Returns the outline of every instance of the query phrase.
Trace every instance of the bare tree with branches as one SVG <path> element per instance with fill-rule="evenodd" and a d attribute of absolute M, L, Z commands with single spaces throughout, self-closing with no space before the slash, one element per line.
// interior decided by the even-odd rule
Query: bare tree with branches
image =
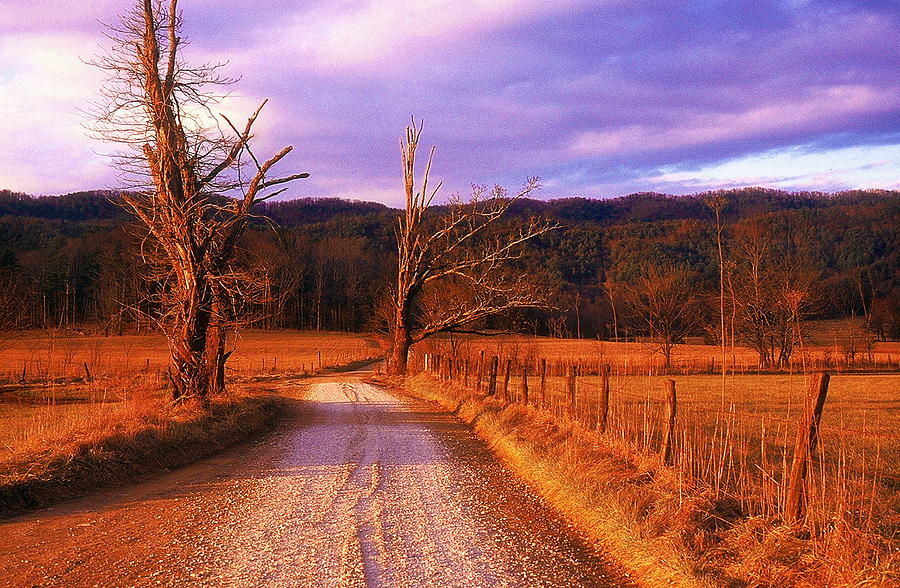
<path fill-rule="evenodd" d="M 724 409 L 726 390 L 727 365 L 725 310 L 725 261 L 722 238 L 723 228 L 721 214 L 727 203 L 727 198 L 723 192 L 717 192 L 710 195 L 705 199 L 705 203 L 714 211 L 716 223 L 716 240 L 718 256 L 719 282 L 719 309 L 720 327 L 718 335 L 720 344 L 722 366 L 721 367 L 721 397 L 722 409 Z"/>
<path fill-rule="evenodd" d="M 499 230 L 499 221 L 516 200 L 529 194 L 538 187 L 538 179 L 530 179 L 518 193 L 511 197 L 499 186 L 491 191 L 476 186 L 468 202 L 454 197 L 445 214 L 429 214 L 429 207 L 440 186 L 430 191 L 428 184 L 434 150 L 430 151 L 419 189 L 415 185 L 415 158 L 422 127 L 414 121 L 406 129 L 405 140 L 400 139 L 406 201 L 405 212 L 398 220 L 395 231 L 398 248 L 397 281 L 392 289 L 389 322 L 392 349 L 389 361 L 389 373 L 396 375 L 406 374 L 410 346 L 437 333 L 459 331 L 483 319 L 517 308 L 547 307 L 543 295 L 522 273 L 514 270 L 510 264 L 521 257 L 523 246 L 526 242 L 555 228 L 551 223 L 533 218 L 513 232 Z"/>
<path fill-rule="evenodd" d="M 100 138 L 124 144 L 128 149 L 115 157 L 119 167 L 139 192 L 126 194 L 125 203 L 146 227 L 147 233 L 141 251 L 150 268 L 161 312 L 157 319 L 168 340 L 175 369 L 171 376 L 175 397 L 194 395 L 204 398 L 224 385 L 225 335 L 238 323 L 242 307 L 258 294 L 255 279 L 234 267 L 232 259 L 239 240 L 253 214 L 253 205 L 283 191 L 269 189 L 309 175 L 304 173 L 272 178 L 272 168 L 293 149 L 288 145 L 263 162 L 251 151 L 252 128 L 266 102 L 262 102 L 240 131 L 225 115 L 214 116 L 211 110 L 223 97 L 222 87 L 234 82 L 220 74 L 221 64 L 188 65 L 180 55 L 182 18 L 175 0 L 139 0 L 118 25 L 109 27 L 112 50 L 94 63 L 108 73 L 94 131 Z"/>
<path fill-rule="evenodd" d="M 641 276 L 632 284 L 626 286 L 626 303 L 631 311 L 634 327 L 649 334 L 652 346 L 663 356 L 666 368 L 670 367 L 673 348 L 688 335 L 697 330 L 702 320 L 697 285 L 698 277 L 690 271 L 671 265 L 658 266 L 652 265 L 647 267 Z"/>
<path fill-rule="evenodd" d="M 770 229 L 759 223 L 745 223 L 738 227 L 732 297 L 736 320 L 734 330 L 739 338 L 758 353 L 760 368 L 775 368 L 787 366 L 796 343 L 800 342 L 800 325 L 803 318 L 811 312 L 816 296 L 814 286 L 816 275 L 811 264 L 782 243 Z"/>

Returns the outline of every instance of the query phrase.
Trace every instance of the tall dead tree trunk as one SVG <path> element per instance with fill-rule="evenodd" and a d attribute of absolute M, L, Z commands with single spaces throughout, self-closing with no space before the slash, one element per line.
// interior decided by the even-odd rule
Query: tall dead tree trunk
<path fill-rule="evenodd" d="M 408 315 L 403 308 L 398 308 L 395 320 L 391 345 L 391 355 L 388 363 L 390 373 L 394 375 L 402 375 L 406 373 L 408 368 L 408 360 L 409 350 L 412 344 L 412 339 L 409 328 L 409 319 Z"/>
<path fill-rule="evenodd" d="M 218 74 L 219 65 L 189 66 L 179 56 L 181 19 L 176 0 L 139 0 L 109 34 L 115 45 L 108 55 L 94 63 L 110 75 L 102 93 L 95 133 L 102 139 L 125 144 L 131 151 L 116 156 L 117 162 L 142 190 L 124 197 L 126 205 L 148 228 L 142 251 L 152 272 L 148 277 L 160 286 L 157 295 L 161 313 L 155 318 L 167 337 L 175 370 L 172 376 L 173 396 L 206 396 L 224 386 L 225 334 L 240 322 L 233 304 L 223 304 L 228 296 L 244 298 L 253 288 L 252 279 L 231 264 L 236 243 L 245 230 L 254 205 L 280 192 L 265 192 L 269 188 L 309 175 L 304 173 L 269 179 L 269 170 L 293 149 L 289 145 L 262 163 L 250 150 L 251 129 L 265 102 L 250 116 L 243 130 L 239 130 L 224 115 L 220 117 L 235 133 L 229 137 L 218 131 L 210 108 L 222 98 L 211 90 L 232 82 Z M 216 332 L 210 342 L 210 328 Z M 228 194 L 241 194 L 234 200 Z"/>
<path fill-rule="evenodd" d="M 398 248 L 397 278 L 391 294 L 390 331 L 392 346 L 388 371 L 395 376 L 406 374 L 410 346 L 436 333 L 468 328 L 479 320 L 516 308 L 545 307 L 542 293 L 522 275 L 510 271 L 508 262 L 517 259 L 525 242 L 554 228 L 550 223 L 533 219 L 517 229 L 505 232 L 504 238 L 483 239 L 498 228 L 498 222 L 512 203 L 539 187 L 536 179 L 531 179 L 517 195 L 510 197 L 500 187 L 488 194 L 478 188 L 468 202 L 451 200 L 448 213 L 428 218 L 429 206 L 440 186 L 429 192 L 428 181 L 434 150 L 430 152 L 419 189 L 415 184 L 415 157 L 422 126 L 414 122 L 406 130 L 405 140 L 401 140 L 401 149 L 406 206 L 394 229 Z"/>
<path fill-rule="evenodd" d="M 725 316 L 725 263 L 722 238 L 723 228 L 721 217 L 721 212 L 727 203 L 727 199 L 723 193 L 717 193 L 705 201 L 715 213 L 716 227 L 716 240 L 719 264 L 719 308 L 720 328 L 719 332 L 721 356 L 721 409 L 724 410 L 727 378 L 727 362 Z"/>

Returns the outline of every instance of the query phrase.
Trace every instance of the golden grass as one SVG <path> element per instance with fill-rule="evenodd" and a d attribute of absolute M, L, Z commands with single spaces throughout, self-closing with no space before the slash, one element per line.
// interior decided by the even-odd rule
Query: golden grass
<path fill-rule="evenodd" d="M 637 523 L 638 512 L 667 502 L 649 481 L 653 479 L 658 463 L 652 459 L 646 459 L 615 442 L 586 433 L 569 423 L 551 418 L 547 413 L 515 404 L 503 405 L 495 399 L 484 400 L 457 386 L 439 383 L 425 374 L 406 379 L 403 389 L 416 396 L 438 402 L 472 425 L 477 433 L 495 450 L 504 461 L 571 522 L 580 528 L 633 580 L 644 586 L 707 586 L 711 584 L 698 578 L 676 542 L 664 533 L 651 536 Z"/>
<path fill-rule="evenodd" d="M 676 382 L 679 411 L 684 422 L 693 417 L 701 431 L 712 435 L 718 413 L 734 415 L 748 428 L 749 442 L 759 445 L 759 435 L 766 426 L 770 444 L 783 443 L 786 435 L 789 446 L 793 444 L 797 420 L 802 412 L 809 387 L 809 378 L 801 374 L 763 374 L 759 375 L 728 375 L 723 399 L 721 375 L 701 375 L 671 376 Z M 819 435 L 820 450 L 828 457 L 843 446 L 844 450 L 871 453 L 869 465 L 874 466 L 875 454 L 879 454 L 884 474 L 900 478 L 900 374 L 835 374 L 831 377 Z M 666 376 L 637 376 L 612 373 L 610 380 L 610 407 L 653 406 L 655 412 L 661 412 Z M 599 377 L 594 375 L 578 377 L 579 396 L 587 403 L 594 400 L 599 391 Z M 564 377 L 549 378 L 548 391 L 562 397 L 565 392 Z M 521 383 L 514 379 L 512 383 L 517 391 Z"/>
<path fill-rule="evenodd" d="M 508 357 L 525 361 L 532 361 L 543 358 L 550 362 L 563 362 L 577 360 L 608 363 L 620 372 L 645 373 L 649 370 L 661 374 L 665 368 L 663 358 L 653 342 L 619 342 L 584 339 L 564 339 L 519 335 L 473 336 L 443 335 L 417 346 L 420 352 L 445 352 L 453 347 L 457 356 L 476 357 L 481 350 L 488 356 Z M 862 343 L 867 336 L 859 319 L 811 321 L 804 325 L 804 344 L 796 346 L 788 371 L 795 373 L 820 367 L 839 370 L 872 367 Z M 674 345 L 672 353 L 671 371 L 692 373 L 709 371 L 715 361 L 714 372 L 721 372 L 721 347 L 701 344 L 694 339 L 689 343 Z M 759 355 L 749 347 L 727 347 L 726 360 L 729 371 L 740 374 L 757 373 Z M 900 342 L 874 342 L 870 359 L 880 368 L 900 369 Z M 852 362 L 847 356 L 851 340 L 855 342 L 856 354 Z"/>
<path fill-rule="evenodd" d="M 262 397 L 254 380 L 306 374 L 336 366 L 350 364 L 380 355 L 379 344 L 369 337 L 344 333 L 268 332 L 251 331 L 242 335 L 228 365 L 229 395 L 215 399 L 210 407 L 169 403 L 163 370 L 169 361 L 168 350 L 160 336 L 87 337 L 83 336 L 56 336 L 51 333 L 24 333 L 8 341 L 0 360 L 0 513 L 42 504 L 161 467 L 172 467 L 206 454 L 259 430 L 274 413 L 273 399 Z M 73 478 L 68 490 L 59 480 Z"/>
<path fill-rule="evenodd" d="M 832 378 L 820 428 L 818 445 L 809 476 L 808 513 L 805 521 L 817 550 L 832 551 L 829 566 L 850 573 L 865 569 L 865 561 L 889 552 L 900 528 L 900 374 L 837 374 Z M 809 383 L 803 375 L 732 376 L 727 378 L 723 405 L 721 377 L 697 375 L 675 377 L 679 397 L 674 471 L 693 486 L 709 488 L 718 498 L 732 501 L 733 522 L 755 517 L 771 522 L 780 519 L 787 492 L 786 481 L 793 457 L 793 449 Z M 610 383 L 610 434 L 647 455 L 659 450 L 663 417 L 664 379 L 657 376 L 612 376 Z M 588 410 L 595 410 L 599 383 L 597 376 L 578 378 L 579 402 Z M 842 526 L 844 535 L 866 540 L 866 549 L 848 552 L 834 545 L 835 526 Z M 564 395 L 564 383 L 557 377 L 548 385 L 558 398 Z M 776 567 L 764 560 L 757 571 L 769 573 Z"/>
<path fill-rule="evenodd" d="M 277 412 L 277 400 L 273 397 L 233 395 L 216 399 L 207 407 L 195 402 L 172 404 L 155 395 L 140 394 L 124 398 L 118 402 L 71 405 L 65 414 L 54 413 L 50 418 L 35 414 L 30 430 L 26 427 L 19 430 L 30 434 L 13 438 L 12 450 L 0 460 L 0 517 L 80 495 L 96 488 L 121 484 L 155 471 L 179 466 L 214 452 L 262 430 L 271 423 Z M 19 421 L 28 418 L 19 414 Z"/>
<path fill-rule="evenodd" d="M 0 384 L 0 455 L 22 452 L 30 443 L 69 436 L 71 430 L 84 430 L 93 423 L 95 428 L 102 428 L 103 424 L 129 418 L 135 410 L 157 410 L 163 401 L 165 381 L 164 370 L 169 364 L 168 350 L 161 335 L 99 337 L 95 336 L 56 336 L 51 333 L 22 333 L 10 340 L 0 359 L 0 374 L 6 374 L 6 384 Z M 380 355 L 377 342 L 368 336 L 343 333 L 281 331 L 277 332 L 249 331 L 239 337 L 237 348 L 227 364 L 230 380 L 280 373 L 311 373 L 319 369 L 320 353 L 322 368 L 346 364 Z M 86 382 L 85 363 L 94 382 Z M 20 382 L 24 367 L 26 382 Z"/>
<path fill-rule="evenodd" d="M 24 371 L 26 380 L 44 380 L 54 378 L 80 378 L 85 376 L 85 364 L 93 377 L 118 376 L 139 372 L 157 379 L 170 363 L 167 346 L 161 335 L 91 336 L 60 335 L 46 332 L 24 332 L 7 340 L 0 358 L 0 377 L 12 382 L 20 380 Z M 377 342 L 370 336 L 344 333 L 287 331 L 259 331 L 249 330 L 241 333 L 227 367 L 229 376 L 242 376 L 272 372 L 310 372 L 321 367 L 340 365 L 382 355 Z"/>
<path fill-rule="evenodd" d="M 720 374 L 696 374 L 689 370 L 689 375 L 675 375 L 679 397 L 676 462 L 685 476 L 736 497 L 742 510 L 755 515 L 777 515 L 785 499 L 786 474 L 792 460 L 794 442 L 808 390 L 808 378 L 801 373 L 728 374 L 723 382 Z M 565 376 L 567 363 L 574 362 L 584 374 L 577 379 L 577 402 L 581 419 L 590 420 L 596 413 L 600 386 L 599 365 L 611 365 L 610 431 L 641 451 L 656 451 L 661 443 L 663 424 L 664 374 L 651 351 L 641 344 L 546 339 L 529 336 L 442 338 L 417 347 L 412 363 L 419 370 L 423 365 L 422 353 L 439 353 L 470 364 L 470 382 L 475 380 L 480 353 L 501 358 L 498 386 L 502 388 L 504 361 L 512 358 L 514 374 L 509 383 L 511 395 L 521 399 L 521 370 L 527 366 L 532 400 L 538 393 L 540 360 L 547 360 L 546 402 L 552 414 L 562 417 L 570 412 Z M 810 518 L 814 525 L 825 526 L 841 513 L 852 511 L 852 524 L 889 535 L 900 529 L 900 516 L 891 510 L 900 502 L 897 492 L 900 483 L 900 373 L 839 373 L 834 373 L 824 413 L 814 474 L 816 478 Z M 714 358 L 720 350 L 707 346 L 682 346 L 696 358 Z"/>
<path fill-rule="evenodd" d="M 844 503 L 842 511 L 812 518 L 805 528 L 783 526 L 778 512 L 752 514 L 735 494 L 740 485 L 723 483 L 719 489 L 696 477 L 680 462 L 672 467 L 662 465 L 651 441 L 643 446 L 636 439 L 616 432 L 601 434 L 576 425 L 566 417 L 514 403 L 503 405 L 496 399 L 483 399 L 468 390 L 421 375 L 407 380 L 407 388 L 417 395 L 436 400 L 453 409 L 496 449 L 506 461 L 562 512 L 603 544 L 644 585 L 828 586 L 857 585 L 890 585 L 900 577 L 900 559 L 897 548 L 897 495 L 878 488 L 877 497 L 888 501 L 877 506 L 877 516 L 894 517 L 894 523 L 884 520 L 868 527 L 860 524 L 867 514 L 851 511 L 861 505 L 871 506 L 872 478 L 863 478 L 867 495 Z M 865 382 L 837 379 L 832 399 L 847 404 Z M 656 390 L 657 379 L 623 379 L 612 386 L 636 394 Z M 775 380 L 757 382 L 754 389 L 741 380 L 742 389 L 752 388 L 743 401 L 750 406 L 760 406 Z M 822 511 L 818 481 L 819 467 L 812 475 L 813 497 L 810 510 Z M 714 396 L 722 394 L 710 381 L 692 380 L 693 388 Z M 773 405 L 788 403 L 796 382 L 789 382 L 788 389 L 775 397 Z M 737 432 L 730 434 L 732 456 L 740 454 Z M 838 478 L 846 491 L 857 489 L 851 477 Z M 879 394 L 885 401 L 896 397 L 886 387 Z M 849 406 L 849 412 L 867 409 Z"/>
<path fill-rule="evenodd" d="M 866 336 L 858 324 L 828 320 L 810 326 L 803 348 L 787 373 L 758 373 L 755 353 L 748 349 L 729 350 L 730 372 L 724 381 L 710 363 L 720 358 L 720 348 L 701 345 L 676 345 L 673 359 L 678 401 L 673 464 L 660 468 L 665 393 L 662 360 L 651 345 L 517 336 L 439 338 L 417 347 L 411 364 L 422 370 L 424 353 L 441 354 L 444 374 L 450 356 L 458 367 L 469 363 L 469 381 L 474 388 L 480 355 L 501 357 L 497 386 L 502 392 L 506 359 L 512 359 L 513 375 L 509 380 L 509 398 L 523 402 L 522 366 L 528 367 L 530 403 L 539 401 L 541 360 L 547 360 L 545 417 L 569 432 L 549 444 L 567 448 L 568 453 L 543 447 L 540 437 L 548 428 L 531 415 L 513 428 L 502 422 L 485 435 L 529 477 L 533 468 L 547 471 L 536 478 L 536 486 L 568 496 L 597 486 L 613 488 L 611 497 L 595 504 L 576 498 L 571 508 L 560 500 L 561 510 L 571 509 L 573 520 L 591 520 L 597 508 L 623 518 L 638 537 L 669 537 L 694 576 L 737 585 L 881 585 L 900 579 L 900 373 L 843 373 L 844 369 L 874 368 L 857 348 L 856 364 L 847 360 L 847 345 Z M 800 528 L 784 526 L 782 512 L 795 441 L 808 390 L 807 374 L 824 364 L 831 367 L 832 377 L 815 455 L 807 479 L 807 513 Z M 601 382 L 599 365 L 611 365 L 609 427 L 606 434 L 594 433 Z M 898 368 L 900 344 L 878 342 L 873 351 L 880 368 Z M 581 371 L 576 380 L 577 427 L 573 427 L 565 375 L 571 363 Z M 530 414 L 538 411 L 515 404 L 492 412 L 486 423 L 521 409 Z M 649 474 L 649 479 L 633 478 L 636 471 Z M 466 377 L 457 367 L 456 383 Z M 614 533 L 601 524 L 600 535 Z M 581 478 L 579 469 L 592 474 Z"/>

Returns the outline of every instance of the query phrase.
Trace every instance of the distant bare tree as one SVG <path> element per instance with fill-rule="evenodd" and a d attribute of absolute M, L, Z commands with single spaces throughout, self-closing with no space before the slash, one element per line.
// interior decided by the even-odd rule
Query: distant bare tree
<path fill-rule="evenodd" d="M 647 267 L 641 276 L 633 283 L 626 286 L 625 301 L 631 313 L 634 328 L 649 334 L 653 346 L 663 355 L 666 368 L 671 367 L 671 357 L 674 346 L 682 341 L 684 337 L 697 330 L 701 318 L 699 299 L 700 293 L 697 286 L 698 276 L 687 270 L 672 266 L 654 266 Z"/>
<path fill-rule="evenodd" d="M 11 346 L 15 332 L 31 326 L 28 322 L 29 316 L 26 305 L 29 298 L 21 277 L 14 272 L 6 270 L 0 270 L 0 351 Z"/>
<path fill-rule="evenodd" d="M 517 308 L 546 307 L 544 296 L 523 273 L 513 270 L 510 263 L 521 257 L 523 243 L 556 227 L 547 222 L 533 218 L 513 232 L 498 231 L 498 222 L 516 200 L 529 194 L 539 186 L 536 179 L 529 180 L 519 193 L 511 197 L 499 187 L 489 192 L 477 187 L 468 202 L 457 198 L 451 201 L 447 213 L 430 216 L 429 206 L 440 186 L 429 192 L 428 182 L 434 150 L 430 151 L 419 189 L 415 188 L 415 156 L 422 127 L 414 122 L 406 130 L 405 140 L 400 140 L 406 200 L 405 213 L 399 218 L 395 231 L 398 248 L 397 279 L 390 296 L 389 325 L 392 346 L 389 367 L 390 374 L 401 375 L 407 372 L 408 352 L 411 345 L 437 333 L 463 329 L 479 320 Z"/>
<path fill-rule="evenodd" d="M 130 149 L 116 157 L 119 167 L 141 191 L 125 196 L 126 205 L 148 229 L 141 253 L 151 268 L 161 313 L 157 320 L 167 337 L 175 369 L 171 376 L 175 397 L 194 395 L 204 398 L 221 387 L 226 357 L 225 335 L 239 323 L 240 313 L 247 301 L 258 295 L 258 284 L 231 264 L 236 245 L 246 227 L 255 204 L 280 192 L 265 193 L 268 189 L 308 175 L 296 174 L 273 178 L 270 170 L 293 149 L 288 145 L 263 162 L 251 151 L 252 128 L 266 101 L 262 102 L 240 131 L 224 115 L 214 116 L 211 110 L 223 96 L 219 89 L 232 82 L 218 73 L 222 64 L 188 65 L 182 58 L 181 16 L 175 0 L 139 0 L 108 33 L 114 44 L 109 54 L 94 63 L 110 75 L 102 93 L 95 132 L 104 140 L 120 142 Z M 221 131 L 219 120 L 228 125 L 234 135 Z"/>
<path fill-rule="evenodd" d="M 613 324 L 613 333 L 614 341 L 618 343 L 619 337 L 619 323 L 617 307 L 617 293 L 619 286 L 616 282 L 608 278 L 603 283 L 603 289 L 607 296 L 612 314 Z"/>
<path fill-rule="evenodd" d="M 721 367 L 721 397 L 723 410 L 725 401 L 726 387 L 727 363 L 725 313 L 725 262 L 722 238 L 723 228 L 721 213 L 728 201 L 724 193 L 717 192 L 706 198 L 705 203 L 715 212 L 716 226 L 716 239 L 718 256 L 719 282 L 719 307 L 720 329 L 718 335 L 720 345 L 722 366 Z"/>
<path fill-rule="evenodd" d="M 740 228 L 737 238 L 734 278 L 731 286 L 735 319 L 734 327 L 737 337 L 759 354 L 759 366 L 765 368 L 786 366 L 800 337 L 800 322 L 808 314 L 813 302 L 812 286 L 815 276 L 809 265 L 790 252 L 778 250 L 776 239 L 768 230 L 756 224 L 746 224 Z"/>

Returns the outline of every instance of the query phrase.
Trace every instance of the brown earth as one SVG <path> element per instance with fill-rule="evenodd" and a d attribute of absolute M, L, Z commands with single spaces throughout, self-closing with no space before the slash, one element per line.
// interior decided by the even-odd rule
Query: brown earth
<path fill-rule="evenodd" d="M 613 573 L 601 555 L 496 460 L 465 424 L 431 404 L 400 397 L 362 381 L 362 374 L 318 378 L 288 404 L 290 413 L 274 433 L 197 463 L 132 486 L 0 522 L 0 584 L 12 586 L 258 586 L 626 586 L 624 577 Z"/>

